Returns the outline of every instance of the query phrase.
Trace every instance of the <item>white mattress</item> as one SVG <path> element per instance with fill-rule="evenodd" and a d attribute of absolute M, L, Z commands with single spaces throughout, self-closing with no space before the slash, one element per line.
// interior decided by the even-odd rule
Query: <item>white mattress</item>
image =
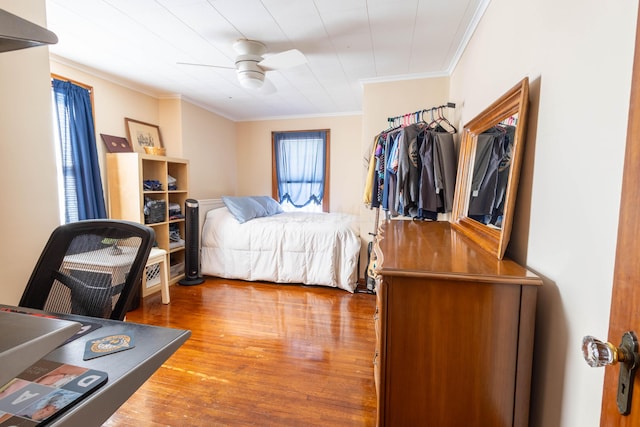
<path fill-rule="evenodd" d="M 257 218 L 241 224 L 224 207 L 207 212 L 201 239 L 201 274 L 233 279 L 287 283 L 296 283 L 337 287 L 353 293 L 357 283 L 357 267 L 360 248 L 360 240 L 356 225 L 356 217 L 348 214 L 287 212 L 267 217 Z"/>

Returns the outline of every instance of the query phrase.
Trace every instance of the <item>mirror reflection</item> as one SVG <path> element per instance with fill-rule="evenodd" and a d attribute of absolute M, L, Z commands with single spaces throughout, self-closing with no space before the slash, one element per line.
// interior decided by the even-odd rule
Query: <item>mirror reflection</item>
<path fill-rule="evenodd" d="M 520 171 L 520 166 L 524 150 L 524 141 L 528 104 L 528 78 L 525 78 L 464 126 L 461 143 L 451 223 L 454 228 L 500 259 L 504 256 L 510 236 Z"/>
<path fill-rule="evenodd" d="M 514 142 L 518 114 L 515 114 L 478 135 L 476 143 L 476 148 L 469 201 L 468 217 L 491 227 L 502 228 L 509 173 L 513 155 Z"/>

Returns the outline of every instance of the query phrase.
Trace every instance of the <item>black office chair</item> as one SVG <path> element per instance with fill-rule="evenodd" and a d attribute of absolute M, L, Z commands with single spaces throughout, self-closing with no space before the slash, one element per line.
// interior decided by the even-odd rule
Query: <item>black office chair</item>
<path fill-rule="evenodd" d="M 152 228 L 132 222 L 117 220 L 86 220 L 59 226 L 52 233 L 38 261 L 20 301 L 19 305 L 56 313 L 70 313 L 94 317 L 123 320 L 140 283 L 150 251 L 155 240 L 155 233 Z"/>

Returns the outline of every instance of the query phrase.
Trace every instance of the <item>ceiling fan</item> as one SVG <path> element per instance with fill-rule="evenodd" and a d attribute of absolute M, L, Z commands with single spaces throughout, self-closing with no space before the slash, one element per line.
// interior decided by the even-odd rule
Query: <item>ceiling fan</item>
<path fill-rule="evenodd" d="M 295 67 L 303 64 L 307 62 L 306 57 L 298 49 L 292 49 L 271 55 L 266 58 L 262 57 L 267 53 L 267 48 L 265 44 L 256 40 L 240 39 L 233 44 L 233 48 L 237 54 L 235 61 L 235 67 L 201 64 L 178 62 L 178 64 L 203 66 L 236 70 L 239 82 L 244 88 L 251 89 L 259 89 L 263 86 L 265 78 L 265 73 L 268 71 Z"/>

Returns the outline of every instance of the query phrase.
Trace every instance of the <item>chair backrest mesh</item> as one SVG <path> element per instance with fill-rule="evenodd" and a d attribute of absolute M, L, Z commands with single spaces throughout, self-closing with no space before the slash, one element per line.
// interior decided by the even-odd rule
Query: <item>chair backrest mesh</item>
<path fill-rule="evenodd" d="M 57 313 L 70 313 L 95 317 L 123 319 L 135 286 L 139 286 L 149 252 L 155 236 L 152 229 L 142 225 L 113 220 L 95 220 L 69 224 L 59 227 L 52 235 L 40 258 L 21 301 L 20 305 Z"/>
<path fill-rule="evenodd" d="M 125 246 L 121 246 L 120 242 L 102 238 L 96 235 L 87 234 L 74 238 L 58 270 L 59 275 L 51 289 L 43 310 L 61 313 L 71 313 L 97 317 L 109 318 L 119 299 L 123 292 L 121 292 L 141 243 L 141 238 L 128 238 Z"/>

